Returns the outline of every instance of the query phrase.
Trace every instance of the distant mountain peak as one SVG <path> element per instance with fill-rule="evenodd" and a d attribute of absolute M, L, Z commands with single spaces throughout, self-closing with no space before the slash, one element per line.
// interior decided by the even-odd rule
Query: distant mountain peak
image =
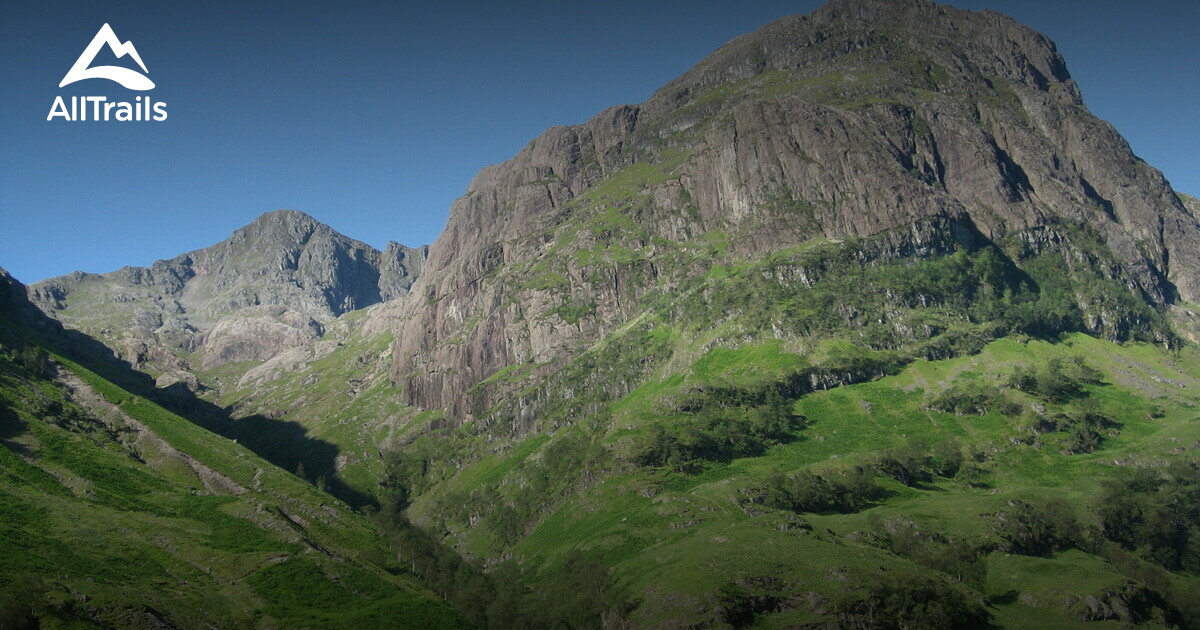
<path fill-rule="evenodd" d="M 256 225 L 282 223 L 321 223 L 317 219 L 302 211 L 291 209 L 279 209 L 266 212 L 260 215 L 248 225 Z"/>
<path fill-rule="evenodd" d="M 846 10 L 857 11 L 868 9 L 874 11 L 899 11 L 911 9 L 935 9 L 939 6 L 932 0 L 831 0 L 817 11 L 842 11 Z"/>
<path fill-rule="evenodd" d="M 255 234 L 260 240 L 265 234 L 269 240 L 279 240 L 286 243 L 304 244 L 314 233 L 321 232 L 332 237 L 344 237 L 328 226 L 304 212 L 288 209 L 279 209 L 262 214 L 245 226 L 235 231 L 232 240 L 237 241 Z"/>
<path fill-rule="evenodd" d="M 154 263 L 151 267 L 128 267 L 103 275 L 77 273 L 33 284 L 31 298 L 42 310 L 69 325 L 100 337 L 137 365 L 147 362 L 180 369 L 179 353 L 211 346 L 214 351 L 202 359 L 205 368 L 231 361 L 266 359 L 285 348 L 261 332 L 285 326 L 300 332 L 276 337 L 293 344 L 309 340 L 321 327 L 313 322 L 326 322 L 345 313 L 405 295 L 423 266 L 427 248 L 412 249 L 396 244 L 384 252 L 341 234 L 302 211 L 281 208 L 261 215 L 220 243 Z M 246 324 L 253 319 L 270 321 Z M 230 340 L 232 331 L 242 335 Z M 228 320 L 238 324 L 220 325 Z"/>

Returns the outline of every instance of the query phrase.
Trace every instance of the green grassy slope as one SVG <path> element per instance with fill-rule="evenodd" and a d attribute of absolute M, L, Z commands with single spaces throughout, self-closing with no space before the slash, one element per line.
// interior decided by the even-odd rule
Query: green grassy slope
<path fill-rule="evenodd" d="M 421 493 L 410 511 L 436 531 L 447 531 L 477 555 L 496 557 L 498 548 L 527 566 L 554 567 L 571 551 L 582 551 L 610 565 L 636 625 L 721 624 L 779 627 L 838 618 L 949 627 L 987 617 L 1004 627 L 1074 627 L 1087 622 L 1117 627 L 1126 622 L 1166 628 L 1198 619 L 1189 598 L 1200 586 L 1196 564 L 1168 561 L 1150 544 L 1122 541 L 1102 512 L 1113 481 L 1197 459 L 1200 435 L 1200 356 L 1192 346 L 1173 352 L 1141 344 L 1122 345 L 1077 334 L 1055 343 L 1016 336 L 989 343 L 979 354 L 938 361 L 919 360 L 885 378 L 807 394 L 788 402 L 803 425 L 753 456 L 697 457 L 691 462 L 644 465 L 637 458 L 654 426 L 694 426 L 696 413 L 678 411 L 678 400 L 703 383 L 749 384 L 790 371 L 807 360 L 782 350 L 779 341 L 711 350 L 681 373 L 650 381 L 610 408 L 610 422 L 517 441 L 509 453 L 482 457 L 472 465 L 429 474 L 413 486 Z M 857 468 L 868 471 L 877 493 L 849 510 L 809 498 L 789 505 L 778 497 L 791 476 L 807 473 L 836 481 Z M 1052 540 L 1043 549 L 1013 543 L 1013 535 L 1045 512 L 1067 524 L 1035 530 Z M 889 464 L 906 459 L 917 480 L 908 485 L 888 475 Z M 475 439 L 462 430 L 442 439 L 461 455 Z M 952 472 L 935 458 L 950 452 L 961 459 Z M 609 455 L 570 457 L 591 448 L 595 439 Z M 1200 551 L 1200 537 L 1193 533 L 1185 544 L 1185 554 Z M 437 472 L 436 447 L 419 452 Z M 937 602 L 933 608 L 908 605 L 910 599 Z M 564 469 L 583 479 L 563 484 Z"/>
<path fill-rule="evenodd" d="M 334 482 L 352 490 L 344 498 L 372 494 L 384 470 L 380 452 L 413 421 L 428 417 L 400 403 L 397 389 L 388 381 L 385 368 L 381 369 L 380 357 L 387 354 L 392 338 L 390 333 L 363 333 L 358 325 L 365 311 L 357 311 L 344 316 L 330 326 L 322 342 L 328 350 L 307 361 L 245 380 L 243 376 L 258 365 L 222 366 L 219 372 L 200 373 L 201 378 L 212 387 L 204 392 L 218 406 L 235 409 L 232 422 L 223 428 L 225 434 L 235 438 L 294 473 L 302 463 L 308 480 L 324 479 L 331 483 L 330 492 L 339 492 Z M 280 433 L 280 422 L 293 426 L 296 440 L 290 441 Z M 258 412 L 266 412 L 279 421 L 257 424 L 252 420 Z"/>
<path fill-rule="evenodd" d="M 17 627 L 34 616 L 44 627 L 327 627 L 461 627 L 462 621 L 448 606 L 390 560 L 385 541 L 373 525 L 338 501 L 230 441 L 210 433 L 144 399 L 131 394 L 65 358 L 48 356 L 38 347 L 7 333 L 0 351 L 0 563 L 0 625 Z"/>

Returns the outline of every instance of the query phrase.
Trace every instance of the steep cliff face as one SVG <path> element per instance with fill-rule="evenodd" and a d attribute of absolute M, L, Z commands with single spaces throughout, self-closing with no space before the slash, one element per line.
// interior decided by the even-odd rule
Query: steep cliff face
<path fill-rule="evenodd" d="M 969 248 L 996 242 L 1018 263 L 1050 251 L 1068 271 L 1087 266 L 1122 285 L 1139 300 L 1153 304 L 1200 299 L 1200 227 L 1159 172 L 1137 159 L 1115 129 L 1090 114 L 1052 41 L 1000 14 L 967 12 L 921 0 L 836 0 L 809 16 L 786 17 L 727 44 L 640 105 L 609 108 L 583 125 L 551 128 L 508 162 L 484 169 L 456 203 L 404 310 L 393 352 L 393 379 L 404 388 L 407 402 L 429 409 L 448 408 L 460 419 L 471 416 L 467 391 L 505 367 L 531 362 L 542 373 L 637 315 L 647 293 L 665 293 L 721 262 L 752 259 L 801 243 L 893 234 L 894 255 L 921 254 L 932 229 Z M 1118 338 L 1139 325 L 1079 289 L 1076 296 L 1090 332 Z"/>
<path fill-rule="evenodd" d="M 107 342 L 135 366 L 148 365 L 161 369 L 210 369 L 230 362 L 267 359 L 280 352 L 310 342 L 321 334 L 321 324 L 347 312 L 404 295 L 421 269 L 427 248 L 411 249 L 392 242 L 383 252 L 340 234 L 302 212 L 282 210 L 266 213 L 219 244 L 156 263 L 149 268 L 129 267 L 104 275 L 79 273 L 40 282 L 30 287 L 30 298 L 49 315 Z"/>

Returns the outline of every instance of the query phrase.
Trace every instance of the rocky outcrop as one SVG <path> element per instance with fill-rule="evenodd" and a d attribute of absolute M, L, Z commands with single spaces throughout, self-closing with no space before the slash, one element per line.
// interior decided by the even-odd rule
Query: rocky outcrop
<path fill-rule="evenodd" d="M 28 300 L 27 287 L 14 278 L 4 269 L 0 267 L 0 318 L 16 323 L 28 325 L 38 314 L 37 309 L 32 306 Z"/>
<path fill-rule="evenodd" d="M 220 320 L 209 333 L 203 348 L 203 359 L 200 369 L 209 369 L 223 364 L 245 361 L 265 361 L 285 351 L 309 344 L 319 339 L 323 331 L 321 325 L 311 318 L 281 306 L 261 306 L 243 309 Z"/>
<path fill-rule="evenodd" d="M 390 241 L 380 255 L 378 268 L 380 301 L 389 301 L 406 295 L 412 285 L 423 269 L 429 250 L 428 246 L 412 248 Z M 358 308 L 363 308 L 372 304 L 364 304 Z"/>
<path fill-rule="evenodd" d="M 392 378 L 404 388 L 407 402 L 425 408 L 449 408 L 458 419 L 470 418 L 466 392 L 503 367 L 526 362 L 554 365 L 635 315 L 639 298 L 652 288 L 663 292 L 705 265 L 681 255 L 704 235 L 721 234 L 730 257 L 751 257 L 816 238 L 843 239 L 893 233 L 902 241 L 929 219 L 982 241 L 1023 243 L 1028 250 L 1061 252 L 1065 262 L 1086 256 L 1071 241 L 1078 232 L 1097 240 L 1114 262 L 1110 271 L 1139 298 L 1154 304 L 1200 299 L 1200 226 L 1158 172 L 1137 158 L 1113 127 L 1089 114 L 1061 56 L 1048 38 L 995 12 L 968 12 L 919 0 L 834 0 L 811 15 L 787 17 L 729 43 L 639 105 L 608 108 L 583 125 L 550 128 L 511 160 L 482 170 L 452 207 L 446 229 L 430 249 L 429 260 L 400 312 Z"/>
<path fill-rule="evenodd" d="M 217 245 L 154 263 L 150 268 L 128 267 L 103 275 L 78 272 L 31 285 L 30 297 L 43 311 L 70 326 L 100 338 L 135 366 L 152 365 L 164 371 L 209 369 L 231 361 L 263 360 L 318 337 L 321 325 L 345 313 L 405 295 L 422 269 L 427 250 L 390 243 L 383 252 L 344 236 L 302 212 L 281 210 L 264 214 Z M 200 365 L 191 365 L 189 356 L 200 351 Z"/>

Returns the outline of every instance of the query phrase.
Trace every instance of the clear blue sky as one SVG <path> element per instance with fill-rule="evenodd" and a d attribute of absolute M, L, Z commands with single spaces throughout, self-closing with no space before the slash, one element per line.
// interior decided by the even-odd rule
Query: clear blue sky
<path fill-rule="evenodd" d="M 0 19 L 0 264 L 26 283 L 77 270 L 105 272 L 127 265 L 143 265 L 217 242 L 265 211 L 282 208 L 302 209 L 344 233 L 381 248 L 389 239 L 413 245 L 431 242 L 444 226 L 449 206 L 480 167 L 507 159 L 548 126 L 582 122 L 607 105 L 640 102 L 719 45 L 785 14 L 809 12 L 821 3 L 814 0 L 535 2 L 130 2 L 37 1 L 3 3 Z M 991 8 L 1011 15 L 1056 39 L 1093 112 L 1115 124 L 1142 158 L 1164 171 L 1178 190 L 1200 194 L 1200 76 L 1200 3 L 1163 0 L 957 0 L 950 3 L 969 9 Z M 168 104 L 169 119 L 161 123 L 72 123 L 44 120 L 56 95 L 96 94 L 127 101 L 137 95 L 104 80 L 90 80 L 59 89 L 58 82 L 104 22 L 136 46 L 158 87 L 147 94 Z"/>

